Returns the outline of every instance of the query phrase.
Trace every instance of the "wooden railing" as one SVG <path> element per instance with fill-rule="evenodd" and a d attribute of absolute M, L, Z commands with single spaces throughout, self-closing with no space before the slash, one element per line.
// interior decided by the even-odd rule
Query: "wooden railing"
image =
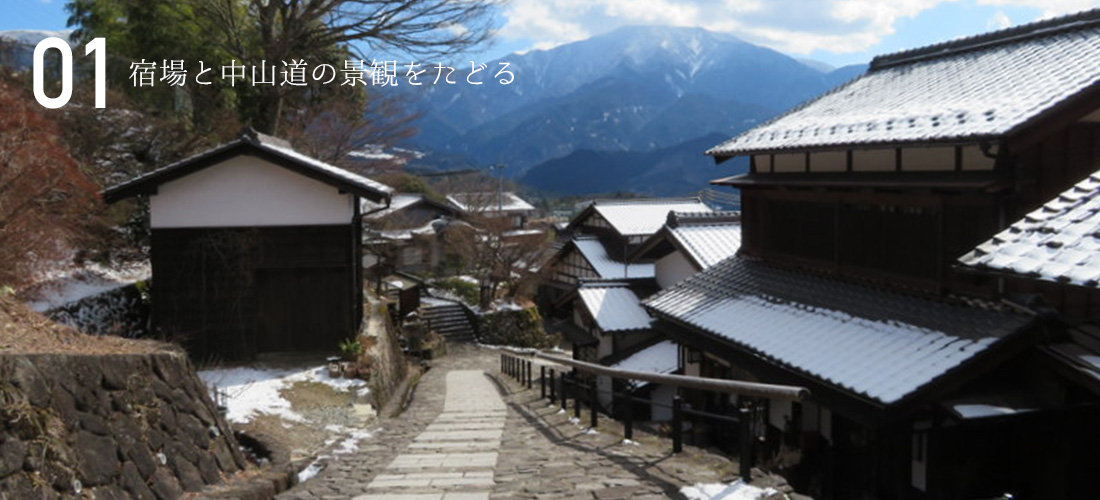
<path fill-rule="evenodd" d="M 600 390 L 594 376 L 589 384 L 577 377 L 579 372 L 610 377 L 614 380 L 641 381 L 717 393 L 800 401 L 809 396 L 809 391 L 801 387 L 757 383 L 700 377 L 622 370 L 537 351 L 524 351 L 504 348 L 500 360 L 500 372 L 514 378 L 529 389 L 533 388 L 536 378 L 534 371 L 535 359 L 545 360 L 555 365 L 540 364 L 537 379 L 540 386 L 540 396 L 560 405 L 562 411 L 567 411 L 569 399 L 573 399 L 574 418 L 580 419 L 582 406 L 587 405 L 590 411 L 590 427 L 594 429 L 598 427 L 599 399 Z M 739 436 L 737 446 L 741 478 L 747 482 L 751 480 L 751 469 L 753 465 L 753 412 L 759 408 L 741 407 L 736 415 L 724 415 L 685 408 L 678 390 L 670 405 L 634 396 L 634 391 L 617 392 L 612 389 L 610 393 L 614 401 L 626 402 L 622 420 L 624 439 L 633 439 L 634 402 L 661 407 L 670 407 L 672 411 L 671 432 L 673 453 L 681 453 L 683 441 L 683 418 L 687 416 L 738 426 Z"/>

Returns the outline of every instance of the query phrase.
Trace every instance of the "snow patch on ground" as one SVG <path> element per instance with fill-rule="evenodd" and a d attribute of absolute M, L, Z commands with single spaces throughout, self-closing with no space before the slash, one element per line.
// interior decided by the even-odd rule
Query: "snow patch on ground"
<path fill-rule="evenodd" d="M 354 391 L 362 395 L 366 387 L 366 382 L 356 379 L 334 378 L 329 377 L 325 365 L 304 369 L 284 369 L 253 367 L 239 367 L 203 370 L 199 372 L 199 376 L 208 386 L 215 387 L 227 394 L 227 420 L 234 423 L 246 423 L 259 414 L 275 415 L 288 421 L 303 422 L 305 418 L 292 410 L 290 402 L 280 395 L 281 390 L 298 382 L 315 382 L 322 383 L 341 391 Z"/>
<path fill-rule="evenodd" d="M 739 480 L 731 483 L 698 484 L 681 488 L 680 492 L 689 500 L 760 500 L 779 493 L 776 489 L 769 488 L 765 489 L 746 484 Z"/>
<path fill-rule="evenodd" d="M 93 296 L 114 290 L 149 278 L 151 273 L 150 268 L 147 264 L 118 268 L 113 268 L 93 264 L 78 268 L 65 268 L 49 274 L 41 276 L 39 282 L 28 290 L 28 295 L 35 299 L 27 303 L 29 307 L 38 312 L 44 312 Z"/>
<path fill-rule="evenodd" d="M 358 451 L 360 442 L 373 436 L 371 432 L 366 430 L 349 428 L 339 425 L 328 425 L 325 430 L 335 433 L 343 434 L 345 437 L 341 439 L 333 439 L 326 442 L 326 446 L 339 441 L 339 444 L 333 449 L 333 454 L 339 455 L 352 453 Z"/>
<path fill-rule="evenodd" d="M 308 480 L 314 477 L 325 469 L 325 460 L 331 457 L 325 456 L 319 456 L 314 460 L 305 468 L 298 473 L 298 482 L 300 483 Z"/>

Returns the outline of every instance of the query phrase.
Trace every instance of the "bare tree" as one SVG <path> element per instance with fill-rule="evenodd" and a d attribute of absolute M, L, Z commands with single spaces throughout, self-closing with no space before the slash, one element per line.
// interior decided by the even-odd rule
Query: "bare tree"
<path fill-rule="evenodd" d="M 339 59 L 339 50 L 343 48 L 369 62 L 370 51 L 418 57 L 439 56 L 464 52 L 487 41 L 493 34 L 494 10 L 501 0 L 249 0 L 243 4 L 237 0 L 199 0 L 198 13 L 218 26 L 224 50 L 243 61 L 288 61 L 302 58 L 324 61 Z M 289 96 L 301 90 L 293 87 L 271 86 L 260 88 L 259 107 L 265 114 L 255 126 L 263 131 L 277 135 Z"/>
<path fill-rule="evenodd" d="M 537 267 L 542 261 L 551 244 L 545 231 L 516 229 L 507 217 L 495 217 L 490 211 L 465 215 L 470 226 L 450 230 L 446 234 L 446 245 L 464 259 L 465 269 L 478 280 L 482 287 L 481 306 L 486 307 L 496 298 L 514 299 L 522 295 L 526 284 L 537 278 Z"/>
<path fill-rule="evenodd" d="M 416 130 L 410 125 L 417 115 L 406 112 L 398 95 L 368 94 L 365 112 L 357 106 L 350 106 L 343 100 L 333 100 L 321 105 L 302 109 L 285 117 L 285 137 L 300 151 L 317 159 L 348 168 L 348 153 L 367 148 L 386 148 L 414 135 Z"/>

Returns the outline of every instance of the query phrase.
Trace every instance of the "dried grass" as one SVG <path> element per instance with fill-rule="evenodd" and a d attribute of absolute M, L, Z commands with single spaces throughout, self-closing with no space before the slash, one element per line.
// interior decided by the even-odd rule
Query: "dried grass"
<path fill-rule="evenodd" d="M 120 337 L 87 335 L 73 328 L 56 323 L 35 312 L 11 297 L 0 297 L 0 354 L 64 353 L 69 354 L 139 354 L 160 352 L 173 348 L 167 344 L 153 341 L 125 339 Z"/>

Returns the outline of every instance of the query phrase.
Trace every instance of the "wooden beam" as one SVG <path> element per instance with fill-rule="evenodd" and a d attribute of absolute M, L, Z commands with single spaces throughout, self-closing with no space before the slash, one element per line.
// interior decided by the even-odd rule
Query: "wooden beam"
<path fill-rule="evenodd" d="M 719 379 L 617 369 L 597 364 L 589 363 L 539 351 L 527 352 L 503 349 L 515 355 L 531 355 L 537 358 L 572 367 L 580 371 L 617 378 L 642 381 L 685 388 L 749 396 L 800 401 L 809 396 L 809 390 L 803 387 L 747 382 Z"/>

